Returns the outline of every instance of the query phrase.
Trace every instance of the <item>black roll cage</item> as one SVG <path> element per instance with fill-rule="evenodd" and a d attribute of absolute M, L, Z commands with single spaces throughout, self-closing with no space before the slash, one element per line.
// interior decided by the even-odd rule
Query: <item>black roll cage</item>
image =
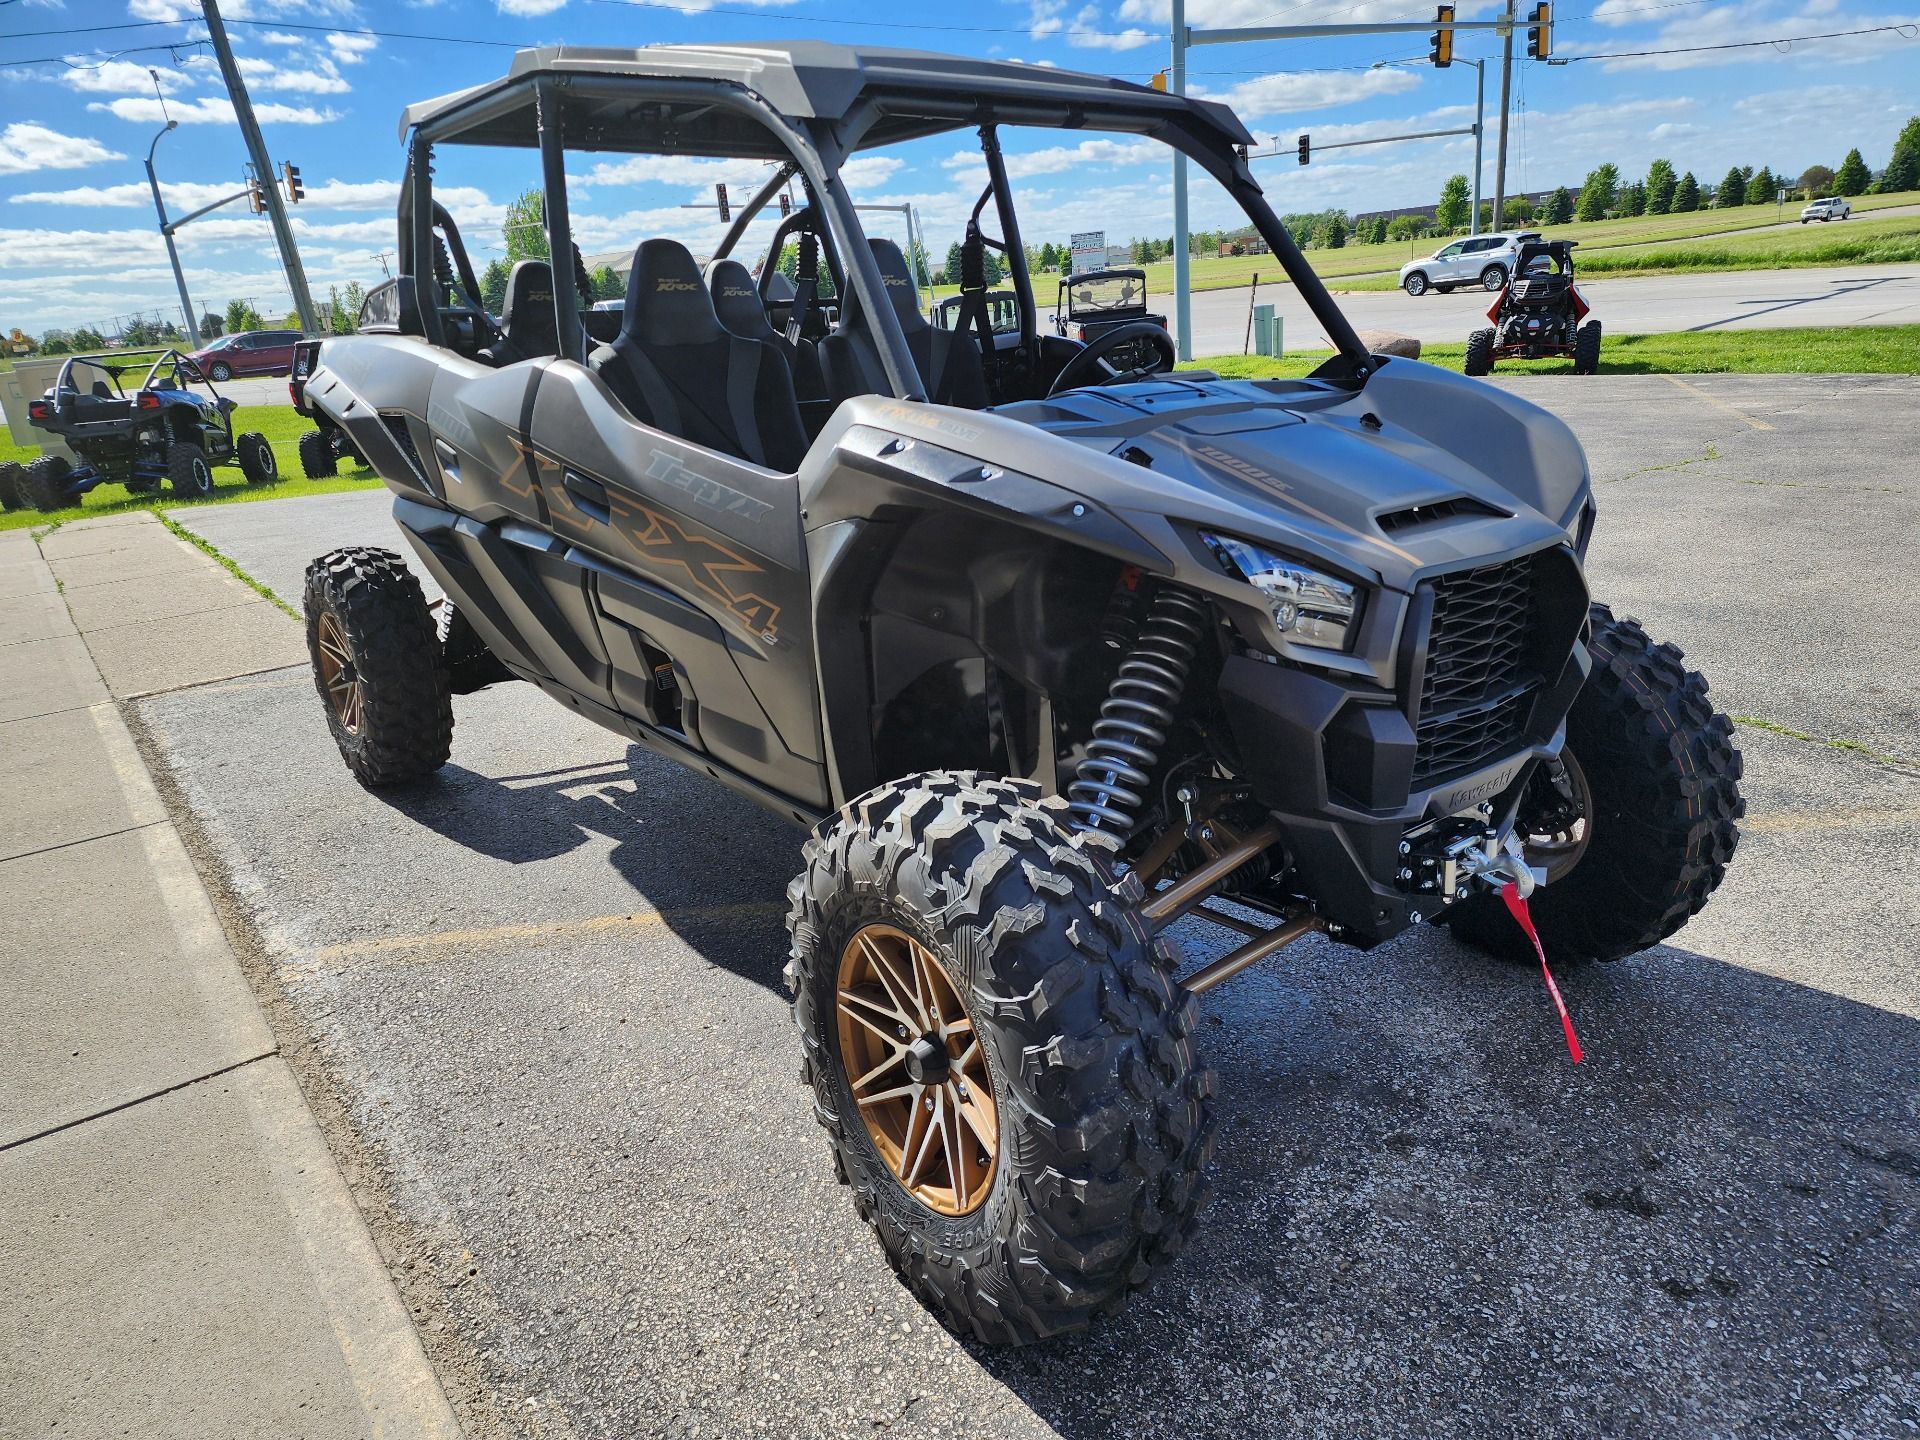
<path fill-rule="evenodd" d="M 810 203 L 781 222 L 779 241 L 809 217 L 821 237 L 837 293 L 856 296 L 894 396 L 924 401 L 925 390 L 839 170 L 862 147 L 976 127 L 989 176 L 973 215 L 994 199 L 1001 235 L 988 243 L 1003 251 L 1019 307 L 1022 346 L 1038 344 L 1037 308 L 999 138 L 1000 127 L 1113 130 L 1160 140 L 1202 167 L 1240 204 L 1340 353 L 1346 375 L 1364 381 L 1372 358 L 1271 208 L 1247 163 L 1245 130 L 1215 106 L 1116 82 L 1093 98 L 1063 98 L 1044 82 L 1006 79 L 1006 65 L 957 70 L 950 83 L 878 84 L 859 89 L 838 116 L 789 117 L 756 90 L 734 79 L 642 72 L 648 51 L 630 52 L 632 72 L 606 68 L 603 52 L 519 51 L 510 78 L 428 106 L 411 126 L 399 214 L 400 273 L 420 285 L 419 257 L 431 257 L 436 224 L 456 238 L 450 215 L 431 199 L 434 146 L 451 142 L 540 150 L 549 252 L 557 266 L 573 254 L 564 161 L 570 141 L 574 150 L 722 155 L 778 160 L 780 168 L 736 216 L 715 254 L 728 256 L 752 220 L 796 174 Z M 561 356 L 584 360 L 583 326 L 568 283 L 556 274 L 553 288 Z M 437 304 L 420 303 L 420 321 L 430 343 L 445 343 Z M 453 240 L 460 282 L 474 285 L 464 246 Z M 646 144 L 634 144 L 632 132 L 653 122 L 659 127 Z M 568 68 L 571 53 L 595 59 L 594 68 Z M 758 140 L 742 137 L 741 120 L 758 129 Z"/>

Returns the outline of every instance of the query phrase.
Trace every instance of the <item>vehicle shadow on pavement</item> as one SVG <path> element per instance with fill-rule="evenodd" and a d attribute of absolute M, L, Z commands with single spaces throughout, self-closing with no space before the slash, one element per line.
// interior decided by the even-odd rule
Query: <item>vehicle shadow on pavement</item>
<path fill-rule="evenodd" d="M 1920 1064 L 1920 1024 L 1903 1016 L 1672 947 L 1561 978 L 1588 1050 L 1587 1064 L 1570 1066 L 1535 973 L 1506 968 L 1426 931 L 1354 963 L 1321 944 L 1210 996 L 1202 1037 L 1220 1077 L 1214 1199 L 1187 1254 L 1121 1312 L 1083 1335 L 1019 1353 L 974 1348 L 975 1357 L 1063 1435 L 1536 1434 L 1570 1421 L 1587 1434 L 1893 1434 L 1920 1398 L 1920 1121 L 1912 1078 Z"/>

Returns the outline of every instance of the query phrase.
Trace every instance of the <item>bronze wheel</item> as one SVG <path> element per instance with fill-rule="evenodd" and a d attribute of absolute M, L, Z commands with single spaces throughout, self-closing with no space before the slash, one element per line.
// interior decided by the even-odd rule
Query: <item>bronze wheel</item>
<path fill-rule="evenodd" d="M 342 727 L 350 735 L 358 735 L 364 703 L 361 684 L 347 640 L 336 618 L 324 612 L 318 619 L 315 638 L 318 649 L 318 665 L 320 681 Z"/>
<path fill-rule="evenodd" d="M 1577 865 L 1588 847 L 1592 824 L 1592 798 L 1585 774 L 1570 748 L 1563 748 L 1557 765 L 1550 761 L 1541 766 L 1531 784 L 1516 821 L 1529 863 L 1546 869 L 1548 883 L 1562 879 Z"/>
<path fill-rule="evenodd" d="M 876 1151 L 910 1195 L 936 1213 L 958 1217 L 979 1208 L 991 1187 L 999 1152 L 997 1111 L 984 1051 L 957 990 L 934 954 L 907 933 L 886 924 L 869 924 L 856 932 L 841 953 L 835 990 L 839 1052 L 852 1094 Z"/>

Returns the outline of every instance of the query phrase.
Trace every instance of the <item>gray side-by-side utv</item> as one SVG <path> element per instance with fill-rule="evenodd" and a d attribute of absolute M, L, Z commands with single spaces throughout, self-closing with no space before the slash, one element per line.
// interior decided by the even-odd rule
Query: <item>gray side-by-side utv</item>
<path fill-rule="evenodd" d="M 1582 565 L 1596 513 L 1584 454 L 1565 424 L 1518 397 L 1425 364 L 1370 355 L 1295 248 L 1246 163 L 1252 137 L 1225 107 L 1100 77 L 1008 63 L 798 44 L 522 51 L 504 78 L 408 109 L 397 279 L 370 294 L 358 336 L 323 341 L 303 397 L 392 487 L 398 528 L 449 599 L 434 615 L 399 555 L 356 547 L 314 561 L 304 599 L 317 687 L 342 757 L 368 787 L 421 781 L 449 758 L 456 696 L 510 678 L 810 829 L 790 892 L 791 993 L 813 1105 L 856 1203 L 904 1279 L 955 1330 L 1000 1344 L 1055 1336 L 1113 1308 L 1182 1250 L 1206 1191 L 1214 1080 L 1198 1050 L 1196 996 L 1311 932 L 1363 951 L 1428 921 L 1483 949 L 1533 957 L 1517 918 L 1529 913 L 1554 963 L 1617 959 L 1662 942 L 1705 904 L 1735 852 L 1741 762 L 1728 724 L 1677 650 L 1591 600 Z M 1310 379 L 1250 383 L 1179 371 L 1166 329 L 1140 320 L 1084 344 L 1038 325 L 1008 159 L 1062 131 L 1163 142 L 1246 212 L 1338 350 Z M 770 162 L 704 271 L 675 239 L 639 236 L 623 308 L 591 311 L 569 219 L 567 176 L 576 152 L 642 153 Z M 841 170 L 856 153 L 962 132 L 976 137 L 988 181 L 965 232 L 961 315 L 950 330 L 926 323 L 898 249 L 865 236 Z M 432 174 L 456 144 L 538 151 L 551 256 L 518 265 L 496 322 Z M 1236 948 L 1186 970 L 1168 932 L 1183 917 L 1224 927 Z M 998 332 L 986 306 L 984 247 L 1001 252 L 1020 323 Z M 798 247 L 798 283 L 769 320 L 780 255 Z M 769 203 L 793 182 L 805 195 L 777 222 Z M 763 261 L 735 250 L 768 221 Z"/>

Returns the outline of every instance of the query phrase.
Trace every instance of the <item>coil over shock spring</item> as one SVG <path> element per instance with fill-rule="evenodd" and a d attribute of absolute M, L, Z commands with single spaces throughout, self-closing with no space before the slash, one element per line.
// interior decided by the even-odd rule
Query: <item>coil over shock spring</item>
<path fill-rule="evenodd" d="M 1133 830 L 1174 717 L 1197 646 L 1207 626 L 1208 614 L 1203 602 L 1185 591 L 1169 587 L 1160 590 L 1130 651 L 1117 670 L 1074 782 L 1067 789 L 1076 828 L 1127 837 Z"/>

